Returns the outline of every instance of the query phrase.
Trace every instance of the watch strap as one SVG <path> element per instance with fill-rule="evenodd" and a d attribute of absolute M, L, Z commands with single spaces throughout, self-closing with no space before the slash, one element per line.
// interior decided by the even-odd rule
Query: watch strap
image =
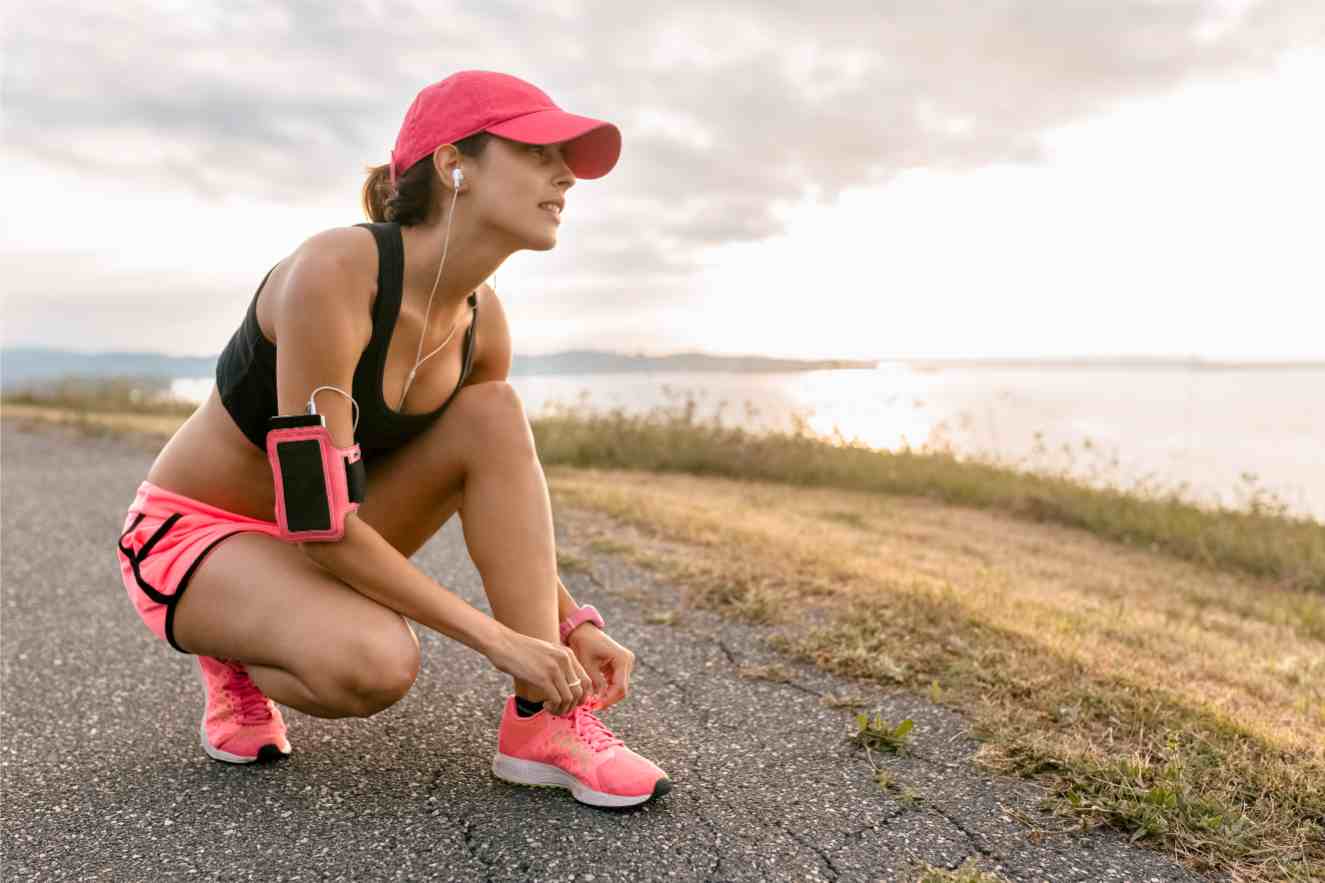
<path fill-rule="evenodd" d="M 590 605 L 583 605 L 578 608 L 560 624 L 560 636 L 563 644 L 567 643 L 570 633 L 578 626 L 588 621 L 601 629 L 604 628 L 604 620 L 595 608 Z"/>

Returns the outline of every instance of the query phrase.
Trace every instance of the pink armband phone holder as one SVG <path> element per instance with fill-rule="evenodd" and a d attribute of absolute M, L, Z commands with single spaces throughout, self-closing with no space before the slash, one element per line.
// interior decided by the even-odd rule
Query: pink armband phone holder
<path fill-rule="evenodd" d="M 346 518 L 350 512 L 357 510 L 364 497 L 366 475 L 359 444 L 344 449 L 335 446 L 321 416 L 315 414 L 270 417 L 266 441 L 267 454 L 273 473 L 275 489 L 275 514 L 281 538 L 291 542 L 334 541 L 343 538 Z"/>

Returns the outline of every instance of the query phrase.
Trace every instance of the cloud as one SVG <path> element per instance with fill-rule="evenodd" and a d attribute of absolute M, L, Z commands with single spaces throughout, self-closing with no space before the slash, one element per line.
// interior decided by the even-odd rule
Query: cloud
<path fill-rule="evenodd" d="M 353 212 L 363 165 L 385 161 L 404 110 L 419 87 L 461 67 L 506 70 L 539 84 L 566 109 L 617 121 L 626 136 L 622 162 L 602 185 L 611 195 L 579 229 L 586 246 L 575 253 L 581 272 L 640 285 L 692 268 L 704 247 L 765 239 L 785 229 L 776 206 L 886 182 L 907 168 L 971 169 L 995 163 L 1037 163 L 1043 133 L 1140 95 L 1169 91 L 1193 79 L 1229 77 L 1267 67 L 1286 49 L 1325 45 L 1325 7 L 1318 0 L 1174 2 L 1007 0 L 1001 3 L 857 0 L 814 7 L 788 0 L 711 4 L 683 0 L 657 7 L 633 3 L 323 3 L 270 0 L 249 3 L 119 2 L 100 7 L 58 0 L 30 5 L 12 18 L 5 69 L 6 142 L 10 150 L 88 176 L 191 192 L 204 202 L 247 194 L 290 204 L 326 201 L 339 193 Z M 634 244 L 616 243 L 628 229 Z"/>
<path fill-rule="evenodd" d="M 229 296 L 244 285 L 250 298 L 259 280 L 225 280 L 178 271 L 109 268 L 104 256 L 90 253 L 64 253 L 55 258 L 48 255 L 0 254 L 0 272 L 7 281 L 3 295 L 3 345 L 8 346 L 52 346 L 87 351 L 123 350 L 160 352 L 175 355 L 209 356 L 218 353 L 239 324 Z"/>

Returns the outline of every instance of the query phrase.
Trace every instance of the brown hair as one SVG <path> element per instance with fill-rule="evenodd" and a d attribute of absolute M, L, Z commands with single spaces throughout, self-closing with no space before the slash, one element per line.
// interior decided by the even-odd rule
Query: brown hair
<path fill-rule="evenodd" d="M 362 202 L 367 217 L 373 222 L 392 221 L 408 226 L 423 222 L 427 217 L 437 182 L 437 174 L 430 153 L 397 177 L 396 188 L 392 192 L 389 164 L 368 167 L 368 177 L 363 187 Z M 476 159 L 481 156 L 492 136 L 485 130 L 453 143 L 462 155 Z"/>

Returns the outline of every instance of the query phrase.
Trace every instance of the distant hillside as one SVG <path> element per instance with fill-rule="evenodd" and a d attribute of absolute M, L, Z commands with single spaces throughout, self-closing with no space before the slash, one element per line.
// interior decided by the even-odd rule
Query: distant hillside
<path fill-rule="evenodd" d="M 6 391 L 68 376 L 109 378 L 117 376 L 137 378 L 147 382 L 147 386 L 167 388 L 174 378 L 210 376 L 215 371 L 216 357 L 172 357 L 150 352 L 123 352 L 90 354 L 46 348 L 17 348 L 0 348 L 0 389 Z"/>
<path fill-rule="evenodd" d="M 511 373 L 515 375 L 537 375 L 640 372 L 706 372 L 765 373 L 836 369 L 875 369 L 878 361 L 828 360 L 796 360 L 751 356 L 715 356 L 698 353 L 685 353 L 656 357 L 597 351 L 568 351 L 540 356 L 514 356 Z"/>
<path fill-rule="evenodd" d="M 958 368 L 1015 368 L 1091 370 L 1096 369 L 1221 371 L 1226 370 L 1325 370 L 1325 361 L 1226 361 L 1187 357 L 1130 355 L 1132 356 L 1099 356 L 1015 358 L 926 359 L 920 358 L 898 360 L 909 367 L 918 370 L 938 370 Z"/>
<path fill-rule="evenodd" d="M 0 348 L 0 388 L 7 390 L 68 376 L 105 378 L 114 376 L 138 378 L 145 386 L 165 388 L 176 378 L 213 377 L 217 357 L 174 357 L 152 352 L 119 352 L 88 354 L 48 348 L 15 348 Z M 591 350 L 577 350 L 537 356 L 514 355 L 511 372 L 513 376 L 652 372 L 661 373 L 719 372 L 736 373 L 770 373 L 836 369 L 875 369 L 880 360 L 799 360 L 749 356 L 722 356 L 688 353 L 652 357 Z M 891 360 L 916 370 L 936 371 L 957 368 L 1026 368 L 1055 370 L 1108 369 L 1139 370 L 1325 370 L 1325 361 L 1271 362 L 1228 362 L 1176 357 L 1116 356 L 1088 356 L 1071 358 L 975 359 L 940 359 L 906 358 Z"/>
<path fill-rule="evenodd" d="M 0 348 L 0 387 L 6 390 L 67 376 L 134 377 L 167 385 L 175 378 L 214 376 L 217 357 L 175 357 L 149 352 L 120 352 L 89 354 L 46 348 Z M 651 372 L 713 372 L 762 373 L 854 368 L 873 369 L 878 362 L 842 360 L 790 360 L 749 356 L 733 357 L 686 353 L 660 357 L 636 356 L 600 351 L 570 351 L 539 356 L 513 356 L 512 375 L 534 375 Z"/>

